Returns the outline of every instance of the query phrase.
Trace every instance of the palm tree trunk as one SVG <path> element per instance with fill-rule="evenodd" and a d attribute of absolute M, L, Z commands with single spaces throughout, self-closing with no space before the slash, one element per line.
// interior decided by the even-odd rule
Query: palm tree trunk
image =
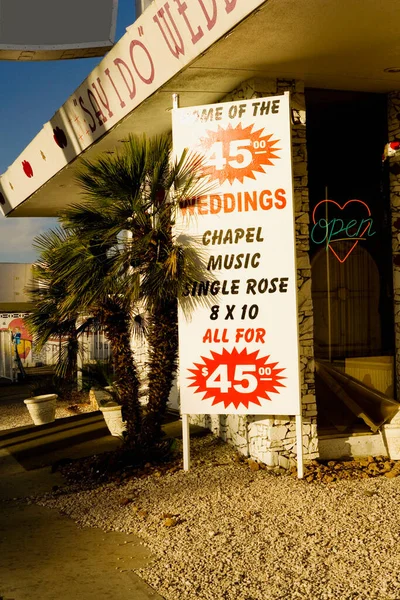
<path fill-rule="evenodd" d="M 162 425 L 177 368 L 178 356 L 177 300 L 172 299 L 155 309 L 150 319 L 148 338 L 149 348 L 149 363 L 148 382 L 149 396 L 146 414 L 143 420 L 142 429 L 142 445 L 148 448 L 156 445 L 162 436 Z"/>
<path fill-rule="evenodd" d="M 60 334 L 60 342 L 58 359 L 55 366 L 55 372 L 56 376 L 70 383 L 74 386 L 76 385 L 78 361 L 79 344 L 76 329 L 76 321 L 72 321 L 66 340 L 62 343 Z"/>
<path fill-rule="evenodd" d="M 132 350 L 130 344 L 131 339 L 129 314 L 116 303 L 110 301 L 107 305 L 96 311 L 96 315 L 104 326 L 106 334 L 110 342 L 116 377 L 116 387 L 121 404 L 123 417 L 127 424 L 127 430 L 126 443 L 130 446 L 137 446 L 139 435 L 141 428 L 141 406 L 139 400 L 139 380 Z"/>

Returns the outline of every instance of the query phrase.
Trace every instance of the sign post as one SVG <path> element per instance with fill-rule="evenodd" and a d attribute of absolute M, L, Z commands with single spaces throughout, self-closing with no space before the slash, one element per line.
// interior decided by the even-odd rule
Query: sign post
<path fill-rule="evenodd" d="M 300 393 L 297 310 L 297 288 L 291 146 L 290 96 L 286 93 L 280 96 L 185 108 L 173 108 L 173 130 L 174 152 L 178 157 L 185 148 L 205 156 L 204 174 L 210 185 L 211 192 L 182 203 L 178 211 L 175 234 L 182 242 L 200 245 L 207 274 L 202 281 L 192 281 L 183 294 L 198 301 L 192 315 L 188 317 L 180 308 L 179 315 L 180 385 L 185 468 L 189 469 L 189 414 L 296 415 L 296 428 L 299 478 L 303 476 L 302 429 Z"/>

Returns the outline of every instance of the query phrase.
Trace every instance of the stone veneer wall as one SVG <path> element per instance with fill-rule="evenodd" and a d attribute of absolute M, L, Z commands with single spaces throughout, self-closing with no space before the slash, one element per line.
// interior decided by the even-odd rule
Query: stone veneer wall
<path fill-rule="evenodd" d="M 233 101 L 281 94 L 287 90 L 291 92 L 292 107 L 295 111 L 298 123 L 292 125 L 292 138 L 296 240 L 297 254 L 298 306 L 300 345 L 301 390 L 302 400 L 304 458 L 310 460 L 318 457 L 318 447 L 316 425 L 317 411 L 315 393 L 313 338 L 313 310 L 311 296 L 311 268 L 309 256 L 309 207 L 306 140 L 304 86 L 301 81 L 283 80 L 250 79 L 220 101 Z M 270 466 L 279 466 L 287 468 L 295 463 L 296 454 L 294 417 L 284 416 L 275 417 L 245 416 L 230 415 L 218 416 L 197 415 L 191 417 L 191 421 L 210 428 L 214 433 L 233 445 L 241 452 Z"/>
<path fill-rule="evenodd" d="M 400 154 L 389 158 L 390 180 L 389 178 L 390 192 L 390 198 L 392 222 L 392 241 L 393 263 L 393 281 L 394 303 L 395 348 L 395 371 L 397 399 L 400 400 Z M 388 95 L 388 131 L 389 141 L 400 141 L 400 92 L 393 92 Z"/>

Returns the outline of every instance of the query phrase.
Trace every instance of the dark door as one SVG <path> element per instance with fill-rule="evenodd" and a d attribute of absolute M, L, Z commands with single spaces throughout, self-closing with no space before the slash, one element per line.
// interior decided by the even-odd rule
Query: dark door
<path fill-rule="evenodd" d="M 382 163 L 383 148 L 387 140 L 386 95 L 310 89 L 306 91 L 307 117 L 307 138 L 310 202 L 310 246 L 312 265 L 315 353 L 317 358 L 343 361 L 350 357 L 393 355 L 394 342 L 390 213 L 387 167 Z"/>

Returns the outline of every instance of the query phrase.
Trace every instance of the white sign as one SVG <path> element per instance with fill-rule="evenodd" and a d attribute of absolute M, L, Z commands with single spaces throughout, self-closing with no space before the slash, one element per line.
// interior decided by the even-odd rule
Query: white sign
<path fill-rule="evenodd" d="M 177 230 L 200 244 L 207 270 L 206 280 L 193 282 L 184 293 L 194 298 L 207 297 L 208 306 L 199 305 L 188 320 L 180 309 L 179 322 L 181 414 L 255 414 L 300 415 L 300 404 L 294 218 L 292 183 L 289 94 L 274 97 L 178 109 L 173 112 L 174 152 L 179 156 L 185 147 L 206 156 L 206 172 L 210 182 L 215 181 L 215 189 L 201 197 L 187 202 L 179 211 Z"/>

